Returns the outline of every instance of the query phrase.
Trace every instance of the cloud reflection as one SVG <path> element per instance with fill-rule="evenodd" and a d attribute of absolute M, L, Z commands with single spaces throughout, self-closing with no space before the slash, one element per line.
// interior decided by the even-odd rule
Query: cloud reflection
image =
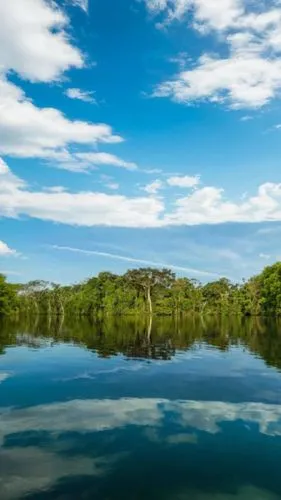
<path fill-rule="evenodd" d="M 222 423 L 240 421 L 246 425 L 255 423 L 261 434 L 272 436 L 281 436 L 281 406 L 258 403 L 240 403 L 236 404 L 221 402 L 156 399 L 123 398 L 118 400 L 75 400 L 23 408 L 0 408 L 1 425 L 0 430 L 1 458 L 0 475 L 5 480 L 0 483 L 0 498 L 4 500 L 15 500 L 27 494 L 33 494 L 39 491 L 51 491 L 63 480 L 69 480 L 69 485 L 74 478 L 89 476 L 90 480 L 109 474 L 103 481 L 110 481 L 110 476 L 116 465 L 121 470 L 137 457 L 140 442 L 151 443 L 153 454 L 159 445 L 162 458 L 166 446 L 169 453 L 176 453 L 176 447 L 189 446 L 194 450 L 201 444 L 199 431 L 214 434 L 223 432 Z M 231 494 L 202 492 L 198 490 L 174 493 L 173 500 L 190 498 L 197 500 L 277 500 L 277 496 L 262 489 L 251 486 L 241 488 L 237 485 L 238 490 Z M 102 432 L 137 428 L 141 429 L 141 434 L 133 434 L 133 440 L 121 438 L 124 445 L 122 453 L 116 453 L 115 444 L 108 448 L 109 439 L 118 439 L 118 434 L 104 436 L 101 441 L 97 438 Z M 84 484 L 81 479 L 81 489 Z"/>
<path fill-rule="evenodd" d="M 113 464 L 113 459 L 103 457 L 95 458 L 90 458 L 81 456 L 73 458 L 65 456 L 61 456 L 55 452 L 49 452 L 39 448 L 31 446 L 27 448 L 16 447 L 1 450 L 1 463 L 0 467 L 1 477 L 5 479 L 0 482 L 0 498 L 4 500 L 11 500 L 19 498 L 23 495 L 32 492 L 46 490 L 59 480 L 69 477 L 82 475 L 97 476 L 105 474 Z"/>
<path fill-rule="evenodd" d="M 240 421 L 257 424 L 260 433 L 272 436 L 281 436 L 281 405 L 258 403 L 233 403 L 209 401 L 194 401 L 139 398 L 123 398 L 116 400 L 75 400 L 50 404 L 34 406 L 20 409 L 10 409 L 4 408 L 0 409 L 1 420 L 2 424 L 0 428 L 0 442 L 4 440 L 6 435 L 33 430 L 38 431 L 46 431 L 56 434 L 64 432 L 78 432 L 82 433 L 103 431 L 113 429 L 121 428 L 129 425 L 158 427 L 164 424 L 164 420 L 167 413 L 171 415 L 175 423 L 183 428 L 188 427 L 213 434 L 220 432 L 222 423 Z"/>

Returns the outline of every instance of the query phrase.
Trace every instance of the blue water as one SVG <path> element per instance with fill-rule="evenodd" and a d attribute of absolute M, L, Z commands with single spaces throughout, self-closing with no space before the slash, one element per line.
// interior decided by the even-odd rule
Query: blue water
<path fill-rule="evenodd" d="M 2 324 L 0 338 L 0 500 L 30 499 L 85 500 L 135 499 L 246 500 L 274 500 L 281 499 L 281 335 L 280 325 L 259 320 L 240 322 L 197 322 L 185 320 L 179 323 L 164 319 L 155 321 L 150 332 L 146 326 L 124 321 L 94 324 L 77 321 L 73 324 Z"/>

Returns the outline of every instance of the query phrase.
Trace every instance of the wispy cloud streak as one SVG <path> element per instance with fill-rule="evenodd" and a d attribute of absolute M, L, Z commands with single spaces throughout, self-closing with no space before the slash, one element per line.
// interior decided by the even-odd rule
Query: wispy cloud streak
<path fill-rule="evenodd" d="M 88 250 L 72 247 L 55 245 L 51 245 L 53 249 L 61 251 L 66 251 L 90 256 L 93 255 L 122 261 L 127 262 L 135 263 L 155 267 L 164 267 L 183 272 L 189 274 L 194 274 L 202 276 L 216 277 L 220 276 L 218 274 L 193 268 L 185 267 L 161 262 L 157 262 L 148 260 L 135 258 L 128 256 L 103 252 L 92 250 Z"/>

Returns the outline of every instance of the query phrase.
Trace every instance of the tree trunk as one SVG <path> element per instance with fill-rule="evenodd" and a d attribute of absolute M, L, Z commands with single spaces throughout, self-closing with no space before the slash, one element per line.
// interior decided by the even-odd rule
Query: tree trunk
<path fill-rule="evenodd" d="M 147 340 L 149 344 L 151 342 L 151 338 L 152 322 L 152 315 L 150 315 L 149 321 L 147 329 Z"/>
<path fill-rule="evenodd" d="M 64 318 L 64 306 L 62 298 L 59 295 L 58 300 L 58 310 L 57 312 L 59 316 L 63 316 Z"/>
<path fill-rule="evenodd" d="M 151 316 L 153 312 L 152 307 L 151 292 L 151 290 L 149 286 L 147 289 L 147 298 L 149 309 L 149 313 Z"/>

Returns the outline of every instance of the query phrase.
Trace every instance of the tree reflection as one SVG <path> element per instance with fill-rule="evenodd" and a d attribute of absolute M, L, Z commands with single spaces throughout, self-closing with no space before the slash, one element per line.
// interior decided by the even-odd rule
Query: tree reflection
<path fill-rule="evenodd" d="M 281 369 L 281 320 L 256 317 L 246 318 L 206 317 L 194 316 L 183 319 L 176 317 L 157 318 L 147 317 L 131 317 L 127 318 L 107 317 L 104 321 L 72 318 L 65 319 L 61 316 L 50 317 L 47 322 L 46 318 L 37 316 L 20 322 L 3 320 L 0 324 L 0 353 L 3 354 L 8 346 L 22 345 L 36 349 L 48 344 L 54 344 L 62 342 L 83 346 L 104 358 L 122 354 L 129 358 L 169 360 L 179 351 L 185 351 L 193 348 L 197 345 L 207 345 L 223 351 L 229 350 L 231 346 L 241 345 L 257 356 L 261 357 L 268 365 Z"/>

